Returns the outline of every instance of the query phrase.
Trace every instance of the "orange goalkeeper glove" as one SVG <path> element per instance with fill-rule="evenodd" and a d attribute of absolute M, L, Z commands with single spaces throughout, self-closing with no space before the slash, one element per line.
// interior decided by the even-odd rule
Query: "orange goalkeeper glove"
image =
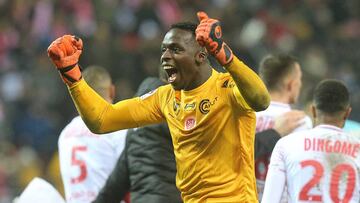
<path fill-rule="evenodd" d="M 82 52 L 83 44 L 81 39 L 77 37 L 69 35 L 64 35 L 51 43 L 47 50 L 49 56 L 57 68 L 63 80 L 66 84 L 70 86 L 74 83 L 78 81 L 82 78 L 81 70 L 78 64 L 79 58 Z"/>
<path fill-rule="evenodd" d="M 217 60 L 222 66 L 224 66 L 231 62 L 233 58 L 233 54 L 232 51 L 222 39 L 221 40 L 222 35 L 222 31 L 220 23 L 218 20 L 207 17 L 209 16 L 204 12 L 201 11 L 197 13 L 198 18 L 200 22 L 196 30 L 196 39 L 201 46 L 205 46 L 208 52 L 210 52 Z"/>

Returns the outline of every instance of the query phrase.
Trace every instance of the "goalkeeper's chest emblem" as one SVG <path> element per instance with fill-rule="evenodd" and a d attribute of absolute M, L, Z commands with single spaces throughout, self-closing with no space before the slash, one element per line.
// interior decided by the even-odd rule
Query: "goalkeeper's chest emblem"
<path fill-rule="evenodd" d="M 195 117 L 192 116 L 185 119 L 185 121 L 184 126 L 185 130 L 190 130 L 196 126 L 196 121 Z"/>

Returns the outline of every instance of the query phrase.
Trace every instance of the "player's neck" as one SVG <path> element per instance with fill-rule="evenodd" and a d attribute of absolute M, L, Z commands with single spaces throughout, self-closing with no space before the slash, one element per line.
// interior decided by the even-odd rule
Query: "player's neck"
<path fill-rule="evenodd" d="M 187 91 L 192 90 L 202 85 L 203 84 L 211 77 L 212 73 L 212 67 L 207 64 L 203 65 L 202 66 L 199 70 L 197 79 L 192 81 L 191 85 L 188 86 L 183 89 Z"/>
<path fill-rule="evenodd" d="M 331 116 L 322 116 L 318 118 L 317 117 L 315 121 L 315 125 L 320 125 L 322 124 L 335 126 L 341 128 L 343 128 L 345 121 L 343 120 L 341 120 L 337 118 L 335 118 Z"/>
<path fill-rule="evenodd" d="M 290 100 L 288 95 L 286 94 L 281 93 L 283 92 L 270 92 L 271 101 L 277 102 L 281 103 L 290 104 Z"/>

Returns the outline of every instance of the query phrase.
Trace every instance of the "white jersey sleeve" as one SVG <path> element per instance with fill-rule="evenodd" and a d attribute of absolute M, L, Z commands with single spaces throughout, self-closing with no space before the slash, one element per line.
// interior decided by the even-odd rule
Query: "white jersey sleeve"
<path fill-rule="evenodd" d="M 111 133 L 105 135 L 109 137 L 110 144 L 111 143 L 115 153 L 117 157 L 119 157 L 123 151 L 125 147 L 126 139 L 127 130 L 120 130 L 122 131 L 118 131 Z"/>
<path fill-rule="evenodd" d="M 80 117 L 76 117 L 66 126 L 60 135 L 58 142 L 60 166 L 60 171 L 64 185 L 66 202 L 71 203 L 90 202 L 95 199 L 99 191 L 103 186 L 107 178 L 114 168 L 120 154 L 124 148 L 126 136 L 126 130 L 118 131 L 108 134 L 97 135 L 90 132 L 90 131 Z"/>
<path fill-rule="evenodd" d="M 266 178 L 264 191 L 261 202 L 264 203 L 278 203 L 281 201 L 286 183 L 286 168 L 283 155 L 282 152 L 282 145 L 281 141 L 282 140 L 278 141 L 275 147 L 271 156 L 271 159 Z"/>

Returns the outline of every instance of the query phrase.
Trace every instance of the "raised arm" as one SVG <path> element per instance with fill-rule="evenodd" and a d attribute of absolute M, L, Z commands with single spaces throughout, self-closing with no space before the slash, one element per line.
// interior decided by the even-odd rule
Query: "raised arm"
<path fill-rule="evenodd" d="M 137 98 L 121 101 L 114 105 L 109 103 L 94 91 L 85 81 L 82 77 L 79 65 L 78 64 L 79 58 L 82 52 L 83 45 L 82 40 L 74 36 L 68 35 L 64 35 L 51 43 L 48 49 L 48 55 L 58 70 L 62 79 L 69 89 L 72 98 L 79 113 L 89 129 L 93 132 L 98 134 L 110 132 L 122 129 L 137 127 L 136 126 L 160 122 L 164 120 L 162 119 L 155 103 L 150 101 L 143 101 Z"/>
<path fill-rule="evenodd" d="M 89 129 L 93 132 L 98 134 L 110 132 L 122 129 L 137 127 L 138 125 L 133 118 L 131 112 L 131 106 L 138 106 L 138 99 L 130 99 L 121 101 L 114 105 L 108 102 L 99 95 L 88 85 L 84 79 L 80 80 L 69 87 L 69 91 L 76 108 Z"/>
<path fill-rule="evenodd" d="M 263 111 L 269 106 L 270 102 L 270 96 L 264 84 L 257 74 L 245 64 L 241 61 L 235 56 L 234 56 L 232 61 L 228 64 L 224 66 L 231 75 L 239 91 L 243 97 L 250 107 L 256 111 Z"/>
<path fill-rule="evenodd" d="M 226 43 L 222 39 L 222 32 L 219 20 L 209 18 L 205 12 L 198 12 L 198 16 L 200 23 L 196 31 L 196 39 L 201 46 L 205 46 L 208 52 L 210 52 L 217 60 L 231 75 L 235 82 L 238 89 L 243 97 L 250 107 L 256 111 L 261 111 L 266 109 L 270 103 L 270 96 L 264 84 L 258 75 L 253 71 L 245 64 L 233 55 L 232 51 Z"/>

